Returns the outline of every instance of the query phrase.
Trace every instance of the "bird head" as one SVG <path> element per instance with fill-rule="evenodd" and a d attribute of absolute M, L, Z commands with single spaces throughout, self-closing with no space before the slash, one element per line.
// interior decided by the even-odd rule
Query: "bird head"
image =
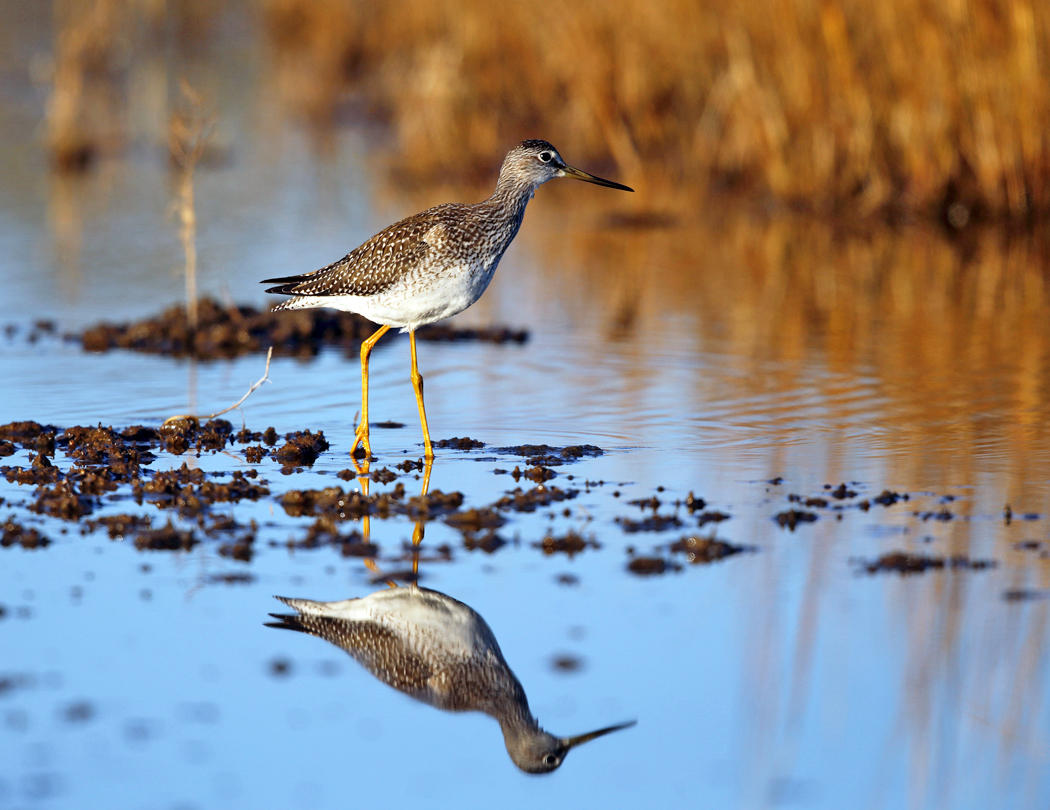
<path fill-rule="evenodd" d="M 630 187 L 598 177 L 566 164 L 555 147 L 545 140 L 532 139 L 524 141 L 508 153 L 503 163 L 500 173 L 500 183 L 510 180 L 517 184 L 527 184 L 534 189 L 552 179 L 559 177 L 567 177 L 607 187 L 628 191 L 634 191 Z"/>
<path fill-rule="evenodd" d="M 505 729 L 505 740 L 508 752 L 517 767 L 530 774 L 540 774 L 549 773 L 559 768 L 569 751 L 576 746 L 612 732 L 633 726 L 636 721 L 630 721 L 572 737 L 558 737 L 538 728 L 522 734 L 509 734 Z"/>

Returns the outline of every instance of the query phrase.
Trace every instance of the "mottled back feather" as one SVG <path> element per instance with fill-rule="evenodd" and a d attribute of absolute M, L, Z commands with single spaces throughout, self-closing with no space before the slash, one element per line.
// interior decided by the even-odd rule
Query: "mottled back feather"
<path fill-rule="evenodd" d="M 279 622 L 267 623 L 271 627 L 295 630 L 319 637 L 342 648 L 383 682 L 401 691 L 414 695 L 427 689 L 428 681 L 434 673 L 428 663 L 411 651 L 393 631 L 375 622 L 348 621 L 336 618 L 311 615 L 270 614 Z"/>
<path fill-rule="evenodd" d="M 435 227 L 439 227 L 442 236 L 460 225 L 469 206 L 451 203 L 437 206 L 402 220 L 382 230 L 338 261 L 318 270 L 297 275 L 267 279 L 261 283 L 274 283 L 278 285 L 267 289 L 267 293 L 313 296 L 331 296 L 340 295 L 373 296 L 387 291 L 407 274 L 423 265 L 435 245 L 425 239 Z"/>
<path fill-rule="evenodd" d="M 503 721 L 510 715 L 520 718 L 528 725 L 534 725 L 523 688 L 506 663 L 493 637 L 488 644 L 482 641 L 474 657 L 467 658 L 443 648 L 438 637 L 409 639 L 377 622 L 352 620 L 306 613 L 294 614 L 270 614 L 277 622 L 267 623 L 268 627 L 295 630 L 319 637 L 343 649 L 381 681 L 394 688 L 439 708 L 452 711 L 483 711 Z M 421 644 L 428 648 L 425 657 L 417 651 Z"/>

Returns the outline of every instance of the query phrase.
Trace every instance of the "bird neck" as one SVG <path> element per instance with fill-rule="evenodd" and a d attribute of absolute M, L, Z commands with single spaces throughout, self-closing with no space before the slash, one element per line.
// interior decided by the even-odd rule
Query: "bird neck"
<path fill-rule="evenodd" d="M 535 186 L 529 183 L 522 183 L 520 179 L 505 173 L 501 173 L 494 191 L 486 202 L 509 219 L 514 220 L 520 224 L 527 204 L 532 198 L 535 192 Z"/>
<path fill-rule="evenodd" d="M 508 701 L 508 705 L 504 707 L 497 717 L 506 743 L 509 749 L 517 742 L 534 734 L 540 730 L 540 726 L 531 713 L 526 702 L 514 702 Z"/>

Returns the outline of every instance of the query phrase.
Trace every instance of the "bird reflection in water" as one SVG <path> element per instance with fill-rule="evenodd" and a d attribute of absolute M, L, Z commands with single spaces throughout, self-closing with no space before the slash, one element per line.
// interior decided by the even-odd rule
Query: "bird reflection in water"
<path fill-rule="evenodd" d="M 633 721 L 570 737 L 560 737 L 544 731 L 530 712 L 525 692 L 506 662 L 492 632 L 483 618 L 467 605 L 447 595 L 412 584 L 385 589 L 365 597 L 332 602 L 319 602 L 305 599 L 276 597 L 297 612 L 293 614 L 271 614 L 276 620 L 266 626 L 295 630 L 318 636 L 345 650 L 381 681 L 421 701 L 446 711 L 482 711 L 499 721 L 509 756 L 520 769 L 529 773 L 548 773 L 558 768 L 571 748 L 606 734 L 633 725 Z"/>
<path fill-rule="evenodd" d="M 411 584 L 402 587 L 388 581 L 390 587 L 363 597 L 330 602 L 276 596 L 296 613 L 272 615 L 275 620 L 266 626 L 299 631 L 322 638 L 346 651 L 378 679 L 416 699 L 446 711 L 481 711 L 495 718 L 500 724 L 509 756 L 522 771 L 537 774 L 556 770 L 571 749 L 595 738 L 634 725 L 634 720 L 574 736 L 560 737 L 543 730 L 530 712 L 525 692 L 505 660 L 492 631 L 482 617 L 469 606 L 445 594 Z M 416 549 L 423 535 L 419 520 L 413 537 Z M 424 476 L 424 495 L 429 478 Z M 414 572 L 419 570 L 416 556 Z"/>

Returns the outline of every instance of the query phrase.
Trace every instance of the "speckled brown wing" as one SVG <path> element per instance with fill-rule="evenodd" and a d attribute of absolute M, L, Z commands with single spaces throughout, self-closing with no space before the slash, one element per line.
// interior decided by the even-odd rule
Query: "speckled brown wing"
<path fill-rule="evenodd" d="M 427 689 L 433 670 L 423 659 L 411 651 L 394 632 L 377 623 L 308 615 L 270 614 L 278 622 L 266 623 L 270 627 L 294 630 L 317 636 L 345 650 L 376 677 L 394 688 L 411 695 L 417 695 Z"/>
<path fill-rule="evenodd" d="M 304 274 L 266 279 L 262 282 L 278 285 L 267 289 L 267 293 L 303 296 L 334 296 L 339 295 L 372 296 L 385 292 L 423 264 L 434 247 L 425 237 L 437 224 L 446 227 L 457 218 L 457 210 L 463 206 L 447 204 L 432 208 L 387 227 L 341 259 L 321 269 Z"/>

